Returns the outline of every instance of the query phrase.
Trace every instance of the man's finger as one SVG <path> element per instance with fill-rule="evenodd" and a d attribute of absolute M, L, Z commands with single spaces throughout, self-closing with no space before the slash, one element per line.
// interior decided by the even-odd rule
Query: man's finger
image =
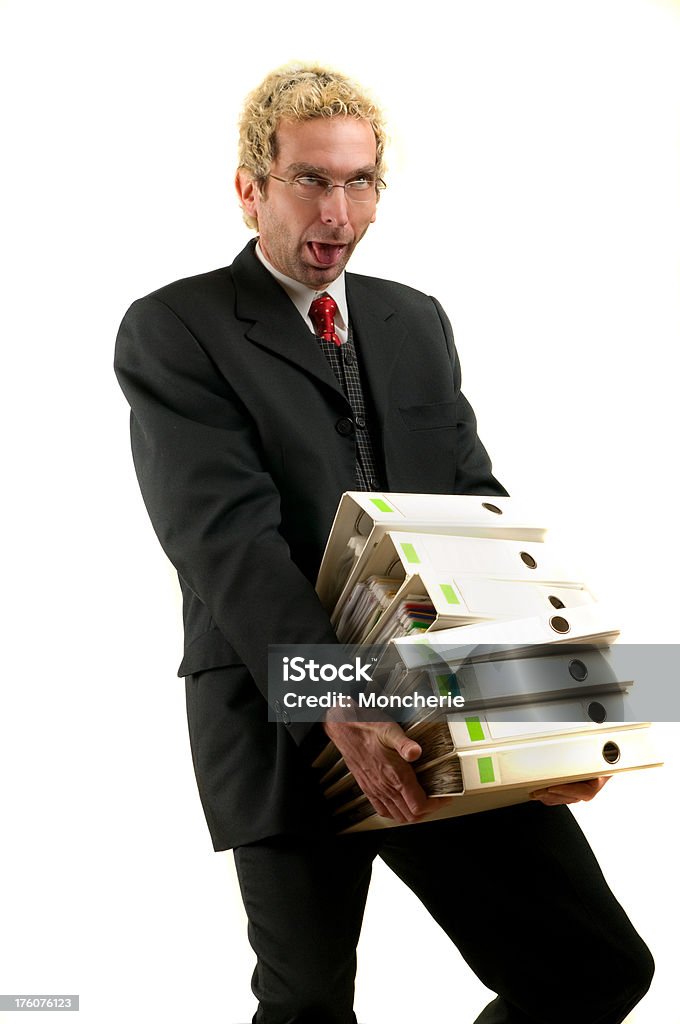
<path fill-rule="evenodd" d="M 407 810 L 394 800 L 383 797 L 380 801 L 385 807 L 384 816 L 396 821 L 401 824 L 409 823 L 411 819 Z"/>
<path fill-rule="evenodd" d="M 599 793 L 611 776 L 604 776 L 599 778 L 572 783 L 558 784 L 545 789 L 537 790 L 530 794 L 531 799 L 538 799 L 545 803 L 549 797 L 551 802 L 569 802 L 590 801 Z"/>
<path fill-rule="evenodd" d="M 390 811 L 384 802 L 374 795 L 368 798 L 370 803 L 378 815 L 389 818 L 390 816 Z"/>
<path fill-rule="evenodd" d="M 412 762 L 418 759 L 422 753 L 422 749 L 417 742 L 409 738 L 406 734 L 396 722 L 387 723 L 379 731 L 377 735 L 379 740 L 382 744 L 390 749 L 394 749 L 402 758 L 408 762 Z"/>

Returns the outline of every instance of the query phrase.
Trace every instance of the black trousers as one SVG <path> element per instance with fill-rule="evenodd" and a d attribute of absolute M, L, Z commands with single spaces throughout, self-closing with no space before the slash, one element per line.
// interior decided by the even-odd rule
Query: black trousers
<path fill-rule="evenodd" d="M 499 996 L 480 1013 L 475 1024 L 619 1024 L 647 991 L 653 974 L 653 958 L 608 887 L 585 837 L 568 809 L 532 803 L 466 817 L 349 836 L 313 839 L 279 836 L 235 849 L 236 868 L 249 921 L 249 938 L 258 959 L 251 985 L 260 1005 L 253 1019 L 256 1024 L 356 1024 L 353 1003 L 356 951 L 373 860 L 378 854 L 418 897 L 453 942 L 481 981 Z M 408 944 L 404 943 L 403 962 L 394 969 L 410 982 Z M 450 1006 L 439 1014 L 436 1022 L 458 1022 Z"/>

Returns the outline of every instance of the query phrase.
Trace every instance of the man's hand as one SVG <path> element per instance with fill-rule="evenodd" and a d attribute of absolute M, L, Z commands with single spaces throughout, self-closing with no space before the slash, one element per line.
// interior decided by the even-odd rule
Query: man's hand
<path fill-rule="evenodd" d="M 582 801 L 590 801 L 599 793 L 611 776 L 605 776 L 586 781 L 555 785 L 545 789 L 533 791 L 530 798 L 537 800 L 548 806 L 576 803 Z"/>
<path fill-rule="evenodd" d="M 425 814 L 442 807 L 441 799 L 428 798 L 419 783 L 410 762 L 416 761 L 423 751 L 418 743 L 408 737 L 396 722 L 355 722 L 328 719 L 323 725 L 326 732 L 344 757 L 347 767 L 377 813 L 401 823 L 413 823 L 419 821 Z"/>

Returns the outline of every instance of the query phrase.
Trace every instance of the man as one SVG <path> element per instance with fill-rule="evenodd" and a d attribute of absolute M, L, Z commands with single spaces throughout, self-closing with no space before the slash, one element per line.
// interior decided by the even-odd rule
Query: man
<path fill-rule="evenodd" d="M 497 998 L 478 1017 L 479 1024 L 621 1022 L 651 982 L 652 958 L 604 882 L 591 851 L 567 808 L 544 805 L 592 798 L 603 781 L 553 788 L 528 805 L 453 820 L 418 824 L 430 807 L 411 766 L 421 750 L 395 723 L 267 723 L 267 648 L 270 643 L 335 643 L 334 631 L 314 592 L 314 581 L 339 496 L 348 489 L 504 494 L 476 432 L 475 415 L 460 390 L 460 372 L 449 323 L 436 300 L 392 282 L 343 273 L 353 250 L 375 218 L 383 174 L 384 128 L 380 113 L 359 88 L 339 74 L 310 66 L 273 72 L 248 98 L 242 119 L 237 190 L 247 223 L 260 233 L 230 267 L 174 283 L 133 304 L 120 327 L 115 368 L 132 409 L 132 440 L 136 471 L 158 537 L 177 569 L 184 596 L 185 652 L 179 674 L 186 676 L 189 730 L 199 791 L 216 851 L 233 847 L 257 963 L 253 980 L 260 1024 L 353 1022 L 355 954 L 373 858 L 379 854 L 418 896 Z M 335 838 L 309 764 L 326 735 L 334 739 L 377 811 L 407 827 Z M 431 869 L 444 853 L 457 872 L 450 881 Z"/>

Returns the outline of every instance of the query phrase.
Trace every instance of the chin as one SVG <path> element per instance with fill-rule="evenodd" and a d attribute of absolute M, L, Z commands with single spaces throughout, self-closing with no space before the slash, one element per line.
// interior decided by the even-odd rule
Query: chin
<path fill-rule="evenodd" d="M 345 268 L 347 261 L 342 261 L 331 267 L 327 267 L 309 268 L 310 273 L 310 277 L 313 276 L 317 282 L 325 285 L 331 283 L 339 277 Z"/>
<path fill-rule="evenodd" d="M 340 274 L 342 270 L 309 270 L 308 268 L 304 278 L 299 279 L 310 287 L 318 289 L 320 286 L 324 286 L 333 282 Z"/>

